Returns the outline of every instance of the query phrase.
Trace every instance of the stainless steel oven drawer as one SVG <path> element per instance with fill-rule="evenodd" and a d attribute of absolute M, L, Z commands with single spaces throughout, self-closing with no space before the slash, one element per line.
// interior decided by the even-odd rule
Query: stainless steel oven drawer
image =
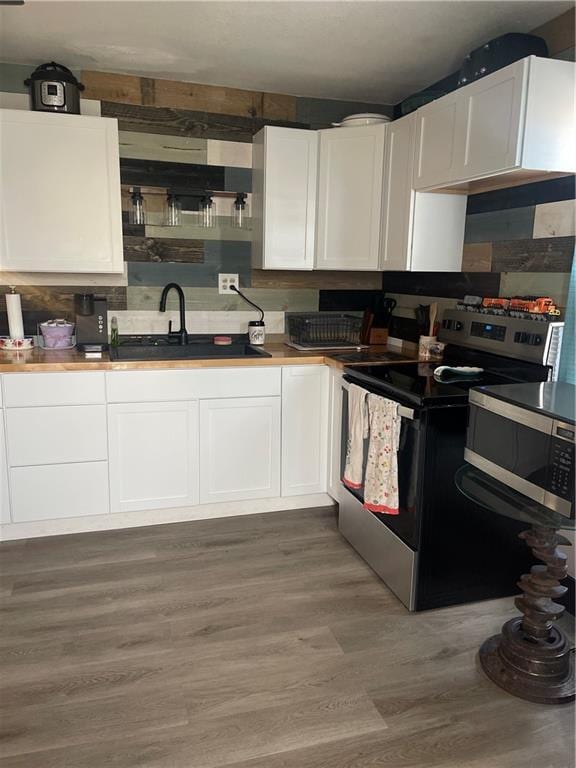
<path fill-rule="evenodd" d="M 372 513 L 365 509 L 360 501 L 346 490 L 341 489 L 339 501 L 339 528 L 341 533 L 354 548 L 404 604 L 409 610 L 414 610 L 417 557 L 417 553 L 412 550 Z"/>

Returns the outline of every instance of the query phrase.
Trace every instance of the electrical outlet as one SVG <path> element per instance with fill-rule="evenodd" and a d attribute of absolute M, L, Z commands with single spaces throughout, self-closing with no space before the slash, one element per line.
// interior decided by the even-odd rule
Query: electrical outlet
<path fill-rule="evenodd" d="M 239 274 L 222 273 L 218 275 L 218 282 L 219 294 L 226 294 L 233 293 L 230 286 L 234 286 L 239 289 Z"/>

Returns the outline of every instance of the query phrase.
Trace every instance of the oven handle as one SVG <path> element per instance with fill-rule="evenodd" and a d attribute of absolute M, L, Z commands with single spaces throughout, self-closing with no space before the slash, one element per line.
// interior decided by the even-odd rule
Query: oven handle
<path fill-rule="evenodd" d="M 416 417 L 414 409 L 408 408 L 399 404 L 398 405 L 398 415 L 403 418 L 411 420 L 416 420 Z M 341 385 L 344 390 L 349 391 L 349 385 L 346 381 L 342 381 Z"/>

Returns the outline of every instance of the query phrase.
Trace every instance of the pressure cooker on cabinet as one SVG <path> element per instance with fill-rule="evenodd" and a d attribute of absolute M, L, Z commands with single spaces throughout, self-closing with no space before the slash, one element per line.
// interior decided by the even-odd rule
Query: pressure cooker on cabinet
<path fill-rule="evenodd" d="M 50 62 L 37 67 L 30 77 L 23 82 L 30 88 L 31 106 L 32 110 L 76 114 L 80 114 L 80 92 L 85 88 L 68 68 L 55 62 Z"/>

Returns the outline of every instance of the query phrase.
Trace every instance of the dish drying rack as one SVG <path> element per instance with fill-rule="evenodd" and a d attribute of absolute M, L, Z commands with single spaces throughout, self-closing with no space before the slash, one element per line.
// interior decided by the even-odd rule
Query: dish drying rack
<path fill-rule="evenodd" d="M 295 313 L 287 316 L 287 324 L 289 340 L 286 344 L 291 347 L 302 351 L 311 350 L 338 349 L 355 349 L 367 347 L 360 342 L 363 321 L 362 317 L 336 313 L 322 312 L 314 313 Z"/>

